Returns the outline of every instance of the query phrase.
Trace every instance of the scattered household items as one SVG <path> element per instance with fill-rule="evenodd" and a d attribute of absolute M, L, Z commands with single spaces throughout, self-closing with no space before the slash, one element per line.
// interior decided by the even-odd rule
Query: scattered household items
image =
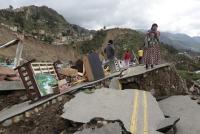
<path fill-rule="evenodd" d="M 41 74 L 37 74 L 35 75 L 35 79 L 37 83 L 40 94 L 42 97 L 45 96 L 55 93 L 54 92 L 52 87 L 58 84 L 56 79 L 55 76 L 53 76 L 49 74 L 43 73 L 39 73 Z"/>
<path fill-rule="evenodd" d="M 60 70 L 59 73 L 64 75 L 67 76 L 72 77 L 76 77 L 78 74 L 78 70 L 70 68 L 64 68 Z"/>
<path fill-rule="evenodd" d="M 55 70 L 59 79 L 62 80 L 60 79 L 65 79 L 65 76 L 58 72 L 61 71 L 63 64 L 60 60 L 58 60 L 53 63 L 54 64 Z"/>
<path fill-rule="evenodd" d="M 33 62 L 36 60 L 32 60 L 16 68 L 16 70 L 18 70 L 20 76 L 27 91 L 29 99 L 30 99 L 33 101 L 41 99 L 43 97 L 57 93 L 59 93 L 56 85 L 57 83 L 58 77 L 55 70 L 53 63 L 45 62 Z"/>
<path fill-rule="evenodd" d="M 78 72 L 79 77 L 80 76 L 84 76 L 85 74 L 85 67 L 83 61 L 84 60 L 78 59 L 75 63 L 75 65 L 73 66 L 71 66 L 71 68 L 76 69 Z"/>
<path fill-rule="evenodd" d="M 3 66 L 0 65 L 0 91 L 10 91 L 19 90 L 23 90 L 25 89 L 21 80 L 19 76 L 18 71 L 16 71 L 9 67 Z"/>
<path fill-rule="evenodd" d="M 66 81 L 66 79 L 63 79 L 58 81 L 58 86 L 60 93 L 62 93 L 71 87 L 69 83 L 69 82 Z"/>
<path fill-rule="evenodd" d="M 118 72 L 122 69 L 120 68 L 124 68 L 124 65 L 123 65 L 118 62 L 120 61 L 116 59 L 114 60 L 108 60 L 103 63 L 104 69 L 106 65 L 106 69 L 108 67 L 109 68 L 109 72 L 112 74 L 113 73 Z"/>
<path fill-rule="evenodd" d="M 139 64 L 139 62 L 135 53 L 133 49 L 132 52 L 133 59 L 132 57 L 133 61 L 134 62 L 130 63 L 130 66 L 134 66 L 135 64 Z"/>
<path fill-rule="evenodd" d="M 89 81 L 93 81 L 101 79 L 105 77 L 104 74 L 103 67 L 102 69 L 102 64 L 99 58 L 99 55 L 96 53 L 92 53 L 88 55 L 83 58 L 83 62 L 85 67 L 86 75 L 86 76 L 88 80 Z"/>
<path fill-rule="evenodd" d="M 76 61 L 74 65 L 69 66 L 60 68 L 59 71 L 57 71 L 59 75 L 62 75 L 62 79 L 66 79 L 69 84 L 70 82 L 70 85 L 74 85 L 85 81 L 86 79 L 86 75 L 85 68 L 83 64 L 83 61 L 79 59 L 79 60 Z"/>
<path fill-rule="evenodd" d="M 111 74 L 110 71 L 110 69 L 108 65 L 104 65 L 103 67 L 104 71 L 104 75 L 107 76 Z"/>

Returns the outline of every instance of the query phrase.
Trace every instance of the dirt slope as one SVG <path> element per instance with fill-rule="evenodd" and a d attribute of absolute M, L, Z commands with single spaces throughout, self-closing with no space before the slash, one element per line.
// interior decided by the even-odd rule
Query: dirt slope
<path fill-rule="evenodd" d="M 71 46 L 55 46 L 43 43 L 44 42 L 38 41 L 36 40 L 31 37 L 26 37 L 24 41 L 24 48 L 22 56 L 23 59 L 29 60 L 34 58 L 39 61 L 54 61 L 58 59 L 63 60 L 73 60 L 77 59 L 80 55 L 75 51 L 73 49 Z M 8 29 L 4 27 L 0 26 L 0 44 L 6 43 L 7 42 L 16 38 L 16 35 Z M 5 48 L 0 50 L 0 57 L 8 57 L 13 58 L 15 57 L 16 47 L 17 46 L 11 46 L 13 47 Z"/>

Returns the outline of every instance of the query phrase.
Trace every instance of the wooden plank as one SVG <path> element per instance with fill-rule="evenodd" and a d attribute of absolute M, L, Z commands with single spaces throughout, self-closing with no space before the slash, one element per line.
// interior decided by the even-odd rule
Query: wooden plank
<path fill-rule="evenodd" d="M 48 73 L 54 76 L 58 79 L 58 77 L 54 68 L 53 63 L 45 62 L 39 62 L 35 63 L 31 63 L 31 66 L 35 76 L 35 74 L 44 73 Z"/>
<path fill-rule="evenodd" d="M 47 68 L 52 69 L 55 67 L 51 66 L 42 66 L 42 64 L 39 68 L 39 66 L 32 66 L 32 67 L 34 70 L 39 69 L 49 69 Z"/>
<path fill-rule="evenodd" d="M 52 66 L 53 64 L 54 63 L 46 62 L 35 62 L 30 64 L 34 65 L 32 66 L 43 65 L 48 65 Z"/>
<path fill-rule="evenodd" d="M 38 71 L 34 71 L 34 74 L 45 73 L 49 73 L 50 75 L 52 71 L 53 74 L 56 74 L 54 70 L 49 71 L 47 70 L 42 70 Z"/>

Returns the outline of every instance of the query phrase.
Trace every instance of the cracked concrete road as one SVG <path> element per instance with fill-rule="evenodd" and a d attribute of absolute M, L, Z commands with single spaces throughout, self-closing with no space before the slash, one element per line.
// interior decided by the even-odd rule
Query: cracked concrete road
<path fill-rule="evenodd" d="M 62 116 L 63 118 L 77 122 L 87 123 L 92 119 L 96 117 L 100 117 L 106 120 L 121 120 L 124 124 L 125 128 L 129 131 L 133 133 L 141 134 L 143 133 L 148 134 L 152 134 L 159 133 L 155 131 L 160 121 L 164 119 L 164 114 L 160 109 L 158 104 L 154 97 L 148 92 L 139 90 L 135 90 L 131 89 L 125 90 L 102 89 L 100 89 L 95 91 L 95 92 L 91 94 L 87 94 L 83 92 L 78 93 L 74 99 L 64 105 L 63 115 Z"/>

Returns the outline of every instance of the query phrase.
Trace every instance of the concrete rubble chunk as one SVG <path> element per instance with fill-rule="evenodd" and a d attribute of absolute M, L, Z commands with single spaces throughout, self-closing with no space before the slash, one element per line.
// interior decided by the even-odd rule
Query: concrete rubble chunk
<path fill-rule="evenodd" d="M 199 114 L 200 112 L 200 108 L 196 101 L 195 100 L 191 100 L 189 95 L 185 96 L 181 96 L 181 95 L 179 96 L 173 96 L 163 100 L 159 102 L 160 107 L 164 113 L 164 114 L 169 115 L 173 117 L 180 117 L 180 121 L 176 124 L 177 129 L 177 133 L 175 134 L 199 134 L 200 132 L 200 126 L 199 128 L 200 118 Z"/>
<path fill-rule="evenodd" d="M 115 78 L 113 78 L 110 83 L 109 88 L 114 89 L 116 89 L 121 90 L 122 88 L 122 86 L 120 82 L 119 83 L 119 78 L 117 77 Z"/>
<path fill-rule="evenodd" d="M 94 129 L 90 128 L 83 129 L 82 131 L 75 132 L 74 134 L 122 134 L 122 127 L 118 124 L 120 123 L 110 123 L 106 125 L 105 125 L 100 128 L 95 127 L 97 128 Z"/>
<path fill-rule="evenodd" d="M 25 111 L 25 116 L 26 118 L 30 118 L 31 116 L 31 111 L 27 111 L 26 113 Z"/>
<path fill-rule="evenodd" d="M 55 104 L 56 103 L 56 99 L 53 99 L 52 102 L 52 104 Z"/>
<path fill-rule="evenodd" d="M 23 83 L 20 81 L 0 81 L 0 91 L 5 91 L 20 90 L 25 90 Z"/>
<path fill-rule="evenodd" d="M 175 127 L 176 123 L 181 119 L 177 117 L 169 117 L 171 118 L 166 118 L 163 120 L 162 120 L 158 126 L 158 127 L 157 131 L 165 133 L 169 131 L 174 127 Z"/>

